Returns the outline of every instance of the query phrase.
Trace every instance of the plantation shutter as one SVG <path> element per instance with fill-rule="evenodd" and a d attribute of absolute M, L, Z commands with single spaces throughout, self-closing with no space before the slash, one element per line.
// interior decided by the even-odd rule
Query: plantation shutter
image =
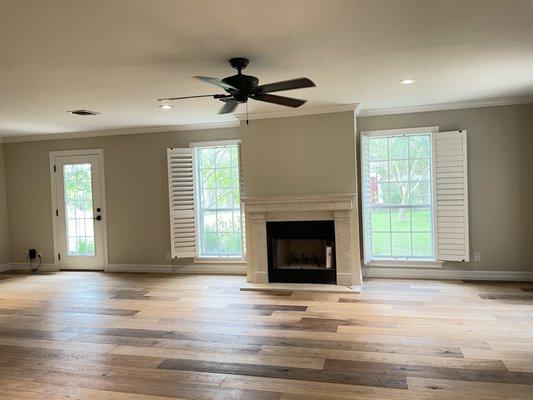
<path fill-rule="evenodd" d="M 244 188 L 245 190 L 244 181 L 244 177 L 242 165 L 242 146 L 240 142 L 237 144 L 238 148 L 238 154 L 239 176 L 240 203 L 241 230 L 242 255 L 242 260 L 246 260 L 246 230 L 245 209 L 245 205 L 242 199 L 245 195 Z"/>
<path fill-rule="evenodd" d="M 363 223 L 363 243 L 364 247 L 363 250 L 364 262 L 365 264 L 371 261 L 371 257 L 372 253 L 371 248 L 371 237 L 370 194 L 371 193 L 370 186 L 370 163 L 368 139 L 364 134 L 361 141 L 362 158 L 361 156 L 362 170 L 362 185 L 361 196 L 363 215 L 362 221 Z"/>
<path fill-rule="evenodd" d="M 187 258 L 196 256 L 196 234 L 194 173 L 192 149 L 188 148 L 180 148 L 174 149 L 167 149 L 168 169 L 169 195 L 170 221 L 171 247 L 171 258 Z"/>
<path fill-rule="evenodd" d="M 441 132 L 433 133 L 434 173 L 435 222 L 436 242 L 436 259 L 444 261 L 469 261 L 468 195 L 467 166 L 467 136 L 466 131 Z"/>

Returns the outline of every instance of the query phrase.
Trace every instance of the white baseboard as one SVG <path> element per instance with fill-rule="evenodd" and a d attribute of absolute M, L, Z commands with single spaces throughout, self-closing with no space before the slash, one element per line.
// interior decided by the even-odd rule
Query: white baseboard
<path fill-rule="evenodd" d="M 60 270 L 59 269 L 55 264 L 51 263 L 43 263 L 39 266 L 34 264 L 34 267 L 38 267 L 38 271 L 52 272 L 56 272 Z M 20 271 L 30 271 L 30 266 L 26 263 L 11 263 L 9 264 L 9 269 L 7 270 Z"/>
<path fill-rule="evenodd" d="M 533 281 L 533 271 L 496 271 L 484 270 L 472 271 L 462 270 L 414 268 L 396 267 L 363 267 L 363 277 L 388 278 L 417 279 L 463 280 L 484 280 L 507 281 Z"/>
<path fill-rule="evenodd" d="M 144 273 L 173 273 L 196 274 L 221 274 L 242 275 L 246 275 L 246 265 L 240 264 L 204 264 L 194 263 L 196 264 L 178 265 L 170 265 L 166 264 L 160 265 L 138 264 L 109 264 L 105 271 L 108 272 L 121 272 Z"/>
<path fill-rule="evenodd" d="M 1 264 L 0 267 L 0 272 L 3 272 L 11 270 L 11 264 L 7 263 L 5 264 Z"/>
<path fill-rule="evenodd" d="M 384 267 L 363 267 L 363 276 L 367 278 L 429 279 L 442 280 L 484 280 L 507 281 L 533 281 L 533 271 L 472 271 L 428 268 Z M 246 275 L 246 266 L 241 264 L 191 264 L 183 265 L 125 264 L 110 264 L 105 272 L 153 273 L 173 273 L 196 274 L 219 274 Z M 0 265 L 0 272 L 12 271 L 30 271 L 27 263 L 8 263 Z M 44 263 L 39 267 L 39 271 L 51 272 L 59 271 L 55 264 L 49 263 Z"/>

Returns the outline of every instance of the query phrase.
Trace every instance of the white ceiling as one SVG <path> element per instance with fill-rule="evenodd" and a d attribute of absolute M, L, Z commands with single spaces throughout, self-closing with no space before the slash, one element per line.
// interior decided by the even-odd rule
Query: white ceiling
<path fill-rule="evenodd" d="M 191 78 L 195 75 L 224 77 L 234 73 L 226 60 L 233 56 L 245 56 L 252 59 L 246 73 L 258 76 L 263 83 L 305 76 L 317 83 L 317 88 L 281 93 L 310 100 L 304 107 L 320 107 L 358 102 L 363 110 L 415 106 L 442 103 L 533 95 L 533 1 L 529 0 L 246 0 L 179 1 L 175 0 L 1 0 L 0 6 L 0 137 L 27 135 L 163 126 L 226 121 L 235 117 L 216 115 L 221 103 L 210 98 L 178 101 L 171 112 L 157 109 L 157 97 L 218 93 L 216 88 Z M 250 113 L 277 111 L 283 107 L 250 101 Z M 78 108 L 95 110 L 103 113 L 95 117 L 72 116 L 65 111 Z M 416 84 L 406 87 L 398 86 L 397 81 L 409 77 L 417 78 Z"/>

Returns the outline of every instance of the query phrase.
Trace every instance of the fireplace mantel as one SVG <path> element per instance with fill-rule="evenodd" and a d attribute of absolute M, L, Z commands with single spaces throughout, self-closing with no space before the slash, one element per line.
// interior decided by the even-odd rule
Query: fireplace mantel
<path fill-rule="evenodd" d="M 283 196 L 243 197 L 242 201 L 245 203 L 246 210 L 253 211 L 262 211 L 267 212 L 272 210 L 281 211 L 284 209 L 291 210 L 295 209 L 300 210 L 345 210 L 355 208 L 354 202 L 356 199 L 355 194 L 340 194 L 338 195 L 305 195 Z"/>
<path fill-rule="evenodd" d="M 247 271 L 248 282 L 259 283 L 268 283 L 268 267 L 266 221 L 275 221 L 331 220 L 335 222 L 336 259 L 337 267 L 337 284 L 344 286 L 358 286 L 362 283 L 357 204 L 355 194 L 345 194 L 276 196 L 246 197 L 242 198 L 246 215 Z"/>

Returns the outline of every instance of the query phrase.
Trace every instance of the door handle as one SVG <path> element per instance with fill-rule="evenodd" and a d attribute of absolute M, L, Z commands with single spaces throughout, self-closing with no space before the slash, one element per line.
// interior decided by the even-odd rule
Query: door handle
<path fill-rule="evenodd" d="M 101 221 L 102 219 L 101 215 L 97 215 L 95 218 L 94 216 L 94 220 Z"/>

